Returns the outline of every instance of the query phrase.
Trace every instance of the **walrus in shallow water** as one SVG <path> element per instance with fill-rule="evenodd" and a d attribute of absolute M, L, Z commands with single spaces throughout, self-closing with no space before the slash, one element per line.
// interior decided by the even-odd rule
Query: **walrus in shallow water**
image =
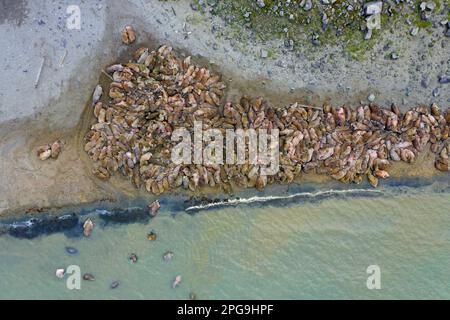
<path fill-rule="evenodd" d="M 83 234 L 85 237 L 89 237 L 92 232 L 92 231 L 94 227 L 94 223 L 92 222 L 91 218 L 89 218 L 84 222 L 83 227 Z"/>
<path fill-rule="evenodd" d="M 134 262 L 132 263 L 137 263 L 138 259 L 137 255 L 134 253 L 132 253 L 129 257 L 129 261 Z"/>
<path fill-rule="evenodd" d="M 161 206 L 159 202 L 159 200 L 155 200 L 155 201 L 148 205 L 149 211 L 149 213 L 151 217 L 155 217 Z"/>
<path fill-rule="evenodd" d="M 171 261 L 174 255 L 174 253 L 170 251 L 167 251 L 163 256 L 164 261 L 167 262 Z"/>
<path fill-rule="evenodd" d="M 57 269 L 55 273 L 56 277 L 60 279 L 64 278 L 65 274 L 65 270 L 64 268 L 60 268 L 58 269 Z"/>
<path fill-rule="evenodd" d="M 175 279 L 172 284 L 172 288 L 174 288 L 174 289 L 180 284 L 181 280 L 181 275 L 177 275 Z"/>
<path fill-rule="evenodd" d="M 157 237 L 155 233 L 152 231 L 147 235 L 147 239 L 150 241 L 155 241 Z"/>

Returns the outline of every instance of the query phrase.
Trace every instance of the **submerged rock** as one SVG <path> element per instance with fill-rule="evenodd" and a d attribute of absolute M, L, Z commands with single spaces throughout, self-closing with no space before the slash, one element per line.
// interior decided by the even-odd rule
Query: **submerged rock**
<path fill-rule="evenodd" d="M 77 254 L 78 252 L 78 251 L 76 248 L 72 247 L 65 247 L 66 252 L 70 254 Z"/>
<path fill-rule="evenodd" d="M 87 273 L 83 275 L 83 280 L 88 281 L 95 281 L 95 277 L 91 274 L 89 273 Z"/>

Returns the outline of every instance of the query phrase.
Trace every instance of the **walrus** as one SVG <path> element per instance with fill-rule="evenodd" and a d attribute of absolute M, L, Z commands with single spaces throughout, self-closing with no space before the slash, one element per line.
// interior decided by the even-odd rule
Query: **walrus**
<path fill-rule="evenodd" d="M 181 275 L 177 275 L 175 279 L 172 284 L 172 288 L 174 288 L 174 289 L 180 284 L 181 280 Z"/>
<path fill-rule="evenodd" d="M 92 232 L 92 231 L 94 227 L 94 223 L 92 222 L 91 218 L 89 218 L 84 222 L 83 227 L 83 234 L 85 237 L 89 237 Z"/>

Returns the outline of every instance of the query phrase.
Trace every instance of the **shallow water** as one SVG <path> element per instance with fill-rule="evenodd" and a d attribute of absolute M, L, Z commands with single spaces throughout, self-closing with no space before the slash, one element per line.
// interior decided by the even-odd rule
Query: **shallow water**
<path fill-rule="evenodd" d="M 96 228 L 89 239 L 58 233 L 29 240 L 4 236 L 0 237 L 0 298 L 61 299 L 121 299 L 187 299 L 192 291 L 201 299 L 328 299 L 441 298 L 450 299 L 450 191 L 433 185 L 416 188 L 394 186 L 386 187 L 381 196 L 369 196 L 370 194 L 317 198 L 298 197 L 291 200 L 222 207 L 198 212 L 194 215 L 182 214 L 174 216 L 166 209 L 162 209 L 156 218 L 146 223 L 119 224 L 107 223 L 96 217 Z M 55 268 L 79 265 L 83 273 L 92 273 L 97 279 L 93 282 L 82 281 L 80 290 L 67 290 L 65 281 L 55 278 Z M 381 269 L 381 290 L 368 290 L 366 267 L 377 264 Z M 167 263 L 161 257 L 168 249 L 175 253 L 173 260 Z M 177 274 L 182 275 L 182 284 L 173 290 L 171 284 Z M 131 252 L 138 254 L 139 262 L 133 265 L 126 259 Z M 158 237 L 155 242 L 148 241 L 145 235 L 153 229 Z M 74 255 L 66 253 L 65 246 L 75 247 L 80 251 Z M 113 290 L 108 287 L 115 279 L 120 281 L 119 287 Z"/>

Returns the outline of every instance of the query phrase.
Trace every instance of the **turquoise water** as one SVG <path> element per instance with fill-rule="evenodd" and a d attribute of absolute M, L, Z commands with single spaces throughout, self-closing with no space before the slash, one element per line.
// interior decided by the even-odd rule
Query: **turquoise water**
<path fill-rule="evenodd" d="M 191 291 L 200 299 L 383 299 L 389 298 L 450 299 L 450 192 L 438 192 L 429 187 L 402 189 L 391 187 L 383 191 L 383 197 L 331 197 L 317 201 L 293 200 L 286 202 L 231 206 L 200 212 L 194 215 L 180 214 L 173 217 L 163 208 L 156 218 L 147 223 L 117 224 L 105 224 L 97 217 L 94 231 L 90 238 L 70 237 L 60 233 L 28 240 L 4 236 L 0 237 L 0 298 L 59 299 L 188 299 Z M 55 269 L 77 264 L 83 273 L 92 273 L 97 279 L 92 282 L 81 281 L 81 290 L 67 290 L 65 280 L 55 278 Z M 381 290 L 369 290 L 366 286 L 368 265 L 378 265 L 381 270 Z M 161 257 L 167 249 L 174 252 L 173 260 L 167 263 Z M 133 265 L 126 259 L 131 252 L 138 254 L 139 262 Z M 179 288 L 172 289 L 171 284 L 176 275 L 183 276 Z M 148 241 L 145 235 L 153 229 L 158 237 L 155 242 Z M 74 246 L 80 251 L 74 256 L 66 253 L 65 246 Z M 113 290 L 108 287 L 115 280 L 120 280 L 120 286 Z"/>

